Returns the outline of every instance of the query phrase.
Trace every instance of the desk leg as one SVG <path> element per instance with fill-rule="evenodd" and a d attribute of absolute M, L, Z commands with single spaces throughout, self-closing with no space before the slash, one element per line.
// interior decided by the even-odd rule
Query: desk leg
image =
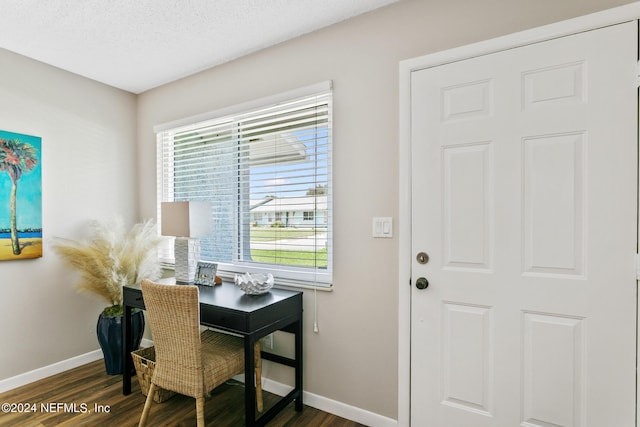
<path fill-rule="evenodd" d="M 296 324 L 295 329 L 295 387 L 298 392 L 298 397 L 295 401 L 295 410 L 298 412 L 302 411 L 303 407 L 303 325 L 302 316 L 301 314 L 300 319 Z"/>
<path fill-rule="evenodd" d="M 245 426 L 255 426 L 255 414 L 256 416 L 255 407 L 256 397 L 254 380 L 255 360 L 255 352 L 254 350 L 255 340 L 247 336 L 244 339 L 245 369 Z"/>
<path fill-rule="evenodd" d="M 123 327 L 122 330 L 123 336 L 122 343 L 123 358 L 122 356 L 123 366 L 123 394 L 128 396 L 131 392 L 131 372 L 132 366 L 130 354 L 132 350 L 131 314 L 132 310 L 131 306 L 124 305 Z"/>

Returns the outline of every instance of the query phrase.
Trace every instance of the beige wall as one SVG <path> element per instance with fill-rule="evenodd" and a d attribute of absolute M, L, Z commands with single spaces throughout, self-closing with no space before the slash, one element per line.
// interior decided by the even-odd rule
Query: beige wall
<path fill-rule="evenodd" d="M 402 60 L 585 14 L 629 2 L 610 0 L 543 0 L 534 2 L 526 0 L 424 0 L 405 1 L 260 52 L 148 92 L 139 97 L 140 191 L 140 211 L 150 216 L 155 210 L 155 173 L 152 159 L 155 155 L 154 125 L 209 111 L 324 80 L 333 80 L 334 87 L 334 292 L 318 292 L 318 316 L 320 333 L 313 334 L 313 292 L 305 292 L 305 390 L 394 419 L 397 415 L 398 239 L 372 239 L 370 219 L 374 216 L 398 216 L 398 62 Z M 272 367 L 270 374 L 279 380 L 285 377 Z"/>
<path fill-rule="evenodd" d="M 37 135 L 43 138 L 43 199 L 45 243 L 53 236 L 78 237 L 88 219 L 107 218 L 118 212 L 128 221 L 155 216 L 155 125 L 329 79 L 334 81 L 334 217 L 335 223 L 334 292 L 318 292 L 319 334 L 313 334 L 313 292 L 305 292 L 305 390 L 394 419 L 397 415 L 398 239 L 372 239 L 371 220 L 372 216 L 398 216 L 398 61 L 627 3 L 623 0 L 405 0 L 389 7 L 325 29 L 137 96 L 121 92 L 0 49 L 0 129 Z M 95 322 L 103 304 L 87 296 L 76 294 L 71 286 L 75 278 L 45 244 L 44 257 L 36 260 L 0 262 L 1 380 L 96 349 Z M 289 381 L 291 376 L 270 365 L 265 372 L 278 381 Z M 277 346 L 288 349 L 287 336 L 277 336 Z"/>
<path fill-rule="evenodd" d="M 44 237 L 43 257 L 38 259 L 0 262 L 0 367 L 0 380 L 98 349 L 95 329 L 98 315 L 106 304 L 86 295 L 79 295 L 72 286 L 76 276 L 61 265 L 60 259 L 51 250 L 49 244 L 52 236 L 77 237 L 83 234 L 88 219 L 105 219 L 118 212 L 129 223 L 137 218 L 136 155 L 135 139 L 136 123 L 135 96 L 0 49 L 0 129 L 39 136 L 42 140 L 43 233 Z"/>

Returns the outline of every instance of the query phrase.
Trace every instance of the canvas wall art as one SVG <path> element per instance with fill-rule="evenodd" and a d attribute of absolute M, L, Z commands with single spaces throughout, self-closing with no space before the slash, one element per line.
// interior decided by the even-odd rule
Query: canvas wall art
<path fill-rule="evenodd" d="M 0 260 L 12 260 L 37 258 L 42 256 L 42 195 L 41 172 L 41 137 L 27 135 L 0 130 Z"/>

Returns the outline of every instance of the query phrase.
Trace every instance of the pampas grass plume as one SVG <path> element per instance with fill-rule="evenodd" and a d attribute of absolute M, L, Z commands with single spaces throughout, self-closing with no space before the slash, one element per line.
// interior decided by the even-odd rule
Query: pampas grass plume
<path fill-rule="evenodd" d="M 113 306 L 122 306 L 122 287 L 126 285 L 138 284 L 145 278 L 152 280 L 158 279 L 161 275 L 161 268 L 157 254 L 157 249 L 161 240 L 158 235 L 155 223 L 151 220 L 136 224 L 128 232 L 124 226 L 121 218 L 117 218 L 110 222 L 91 221 L 91 237 L 84 241 L 78 241 L 56 237 L 53 242 L 53 248 L 69 266 L 82 274 L 80 280 L 75 287 L 81 292 L 91 293 L 97 295 Z"/>

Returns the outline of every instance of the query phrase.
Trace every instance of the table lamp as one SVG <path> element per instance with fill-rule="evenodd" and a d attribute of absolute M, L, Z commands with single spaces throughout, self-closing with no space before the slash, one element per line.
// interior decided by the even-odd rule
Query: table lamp
<path fill-rule="evenodd" d="M 176 282 L 189 284 L 194 282 L 198 262 L 200 258 L 200 238 L 211 233 L 211 224 L 212 214 L 211 205 L 206 202 L 183 201 L 184 202 L 161 202 L 161 234 L 165 236 L 175 236 L 174 248 L 175 268 L 175 274 Z"/>

